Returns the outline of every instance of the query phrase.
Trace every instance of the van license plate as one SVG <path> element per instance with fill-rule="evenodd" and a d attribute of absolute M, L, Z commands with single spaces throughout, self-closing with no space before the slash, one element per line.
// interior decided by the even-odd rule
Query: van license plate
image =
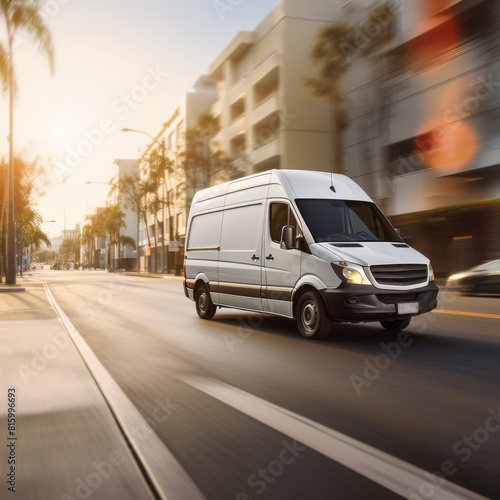
<path fill-rule="evenodd" d="M 417 303 L 398 303 L 397 306 L 397 312 L 399 315 L 408 314 L 418 314 L 419 310 L 419 304 Z"/>

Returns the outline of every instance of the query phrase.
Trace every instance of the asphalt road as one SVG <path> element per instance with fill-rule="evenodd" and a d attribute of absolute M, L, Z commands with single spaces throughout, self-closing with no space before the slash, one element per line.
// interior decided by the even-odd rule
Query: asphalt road
<path fill-rule="evenodd" d="M 292 321 L 233 310 L 219 310 L 212 321 L 198 319 L 193 302 L 184 297 L 181 280 L 128 277 L 96 272 L 53 272 L 39 272 L 36 277 L 46 282 L 55 299 L 102 364 L 176 458 L 208 500 L 284 499 L 289 500 L 442 498 L 442 475 L 450 482 L 490 499 L 500 499 L 500 327 L 500 298 L 476 298 L 442 294 L 438 311 L 413 320 L 405 336 L 386 332 L 378 325 L 336 325 L 326 342 L 301 339 Z M 402 495 L 384 485 L 404 476 L 403 463 L 429 472 L 427 479 Z M 370 474 L 379 462 L 384 464 L 375 475 L 387 477 L 375 482 Z M 387 456 L 398 458 L 396 469 L 387 469 Z"/>

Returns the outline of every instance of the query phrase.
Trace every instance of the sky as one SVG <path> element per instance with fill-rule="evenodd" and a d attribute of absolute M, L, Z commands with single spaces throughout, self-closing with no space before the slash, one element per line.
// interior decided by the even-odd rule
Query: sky
<path fill-rule="evenodd" d="M 146 135 L 120 132 L 123 127 L 139 129 L 155 135 L 174 110 L 180 98 L 208 68 L 240 30 L 253 30 L 278 2 L 271 0 L 44 0 L 42 14 L 51 32 L 55 54 L 55 72 L 51 76 L 46 59 L 27 36 L 18 36 L 15 47 L 15 63 L 18 92 L 16 100 L 14 139 L 16 151 L 28 157 L 39 156 L 48 171 L 45 195 L 37 200 L 38 209 L 45 222 L 42 228 L 52 236 L 58 236 L 64 228 L 71 229 L 84 222 L 86 213 L 91 213 L 95 207 L 104 206 L 109 188 L 104 184 L 84 184 L 88 182 L 109 183 L 117 168 L 112 162 L 118 158 L 137 158 L 150 141 Z M 8 99 L 5 93 L 0 102 L 0 141 L 0 156 L 8 156 Z"/>

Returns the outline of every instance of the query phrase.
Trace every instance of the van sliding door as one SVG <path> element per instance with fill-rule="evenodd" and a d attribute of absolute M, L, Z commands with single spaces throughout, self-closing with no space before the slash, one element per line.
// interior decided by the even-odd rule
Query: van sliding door
<path fill-rule="evenodd" d="M 220 252 L 219 257 L 219 292 L 220 304 L 235 307 L 239 307 L 258 311 L 262 310 L 261 289 L 262 257 L 262 231 L 264 204 L 259 202 L 253 204 L 225 209 L 223 217 Z"/>

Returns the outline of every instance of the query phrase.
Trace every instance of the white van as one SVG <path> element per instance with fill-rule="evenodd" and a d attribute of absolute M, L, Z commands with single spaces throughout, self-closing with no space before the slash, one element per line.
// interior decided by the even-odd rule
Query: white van
<path fill-rule="evenodd" d="M 410 318 L 436 308 L 438 290 L 429 260 L 403 242 L 389 222 L 365 192 L 352 180 L 342 175 L 310 171 L 286 170 L 272 170 L 202 190 L 194 195 L 188 223 L 184 275 L 185 296 L 195 301 L 198 315 L 205 319 L 213 318 L 217 306 L 261 312 L 296 319 L 301 335 L 310 338 L 325 338 L 330 331 L 332 322 L 379 322 L 388 330 L 399 330 L 408 326 Z"/>

